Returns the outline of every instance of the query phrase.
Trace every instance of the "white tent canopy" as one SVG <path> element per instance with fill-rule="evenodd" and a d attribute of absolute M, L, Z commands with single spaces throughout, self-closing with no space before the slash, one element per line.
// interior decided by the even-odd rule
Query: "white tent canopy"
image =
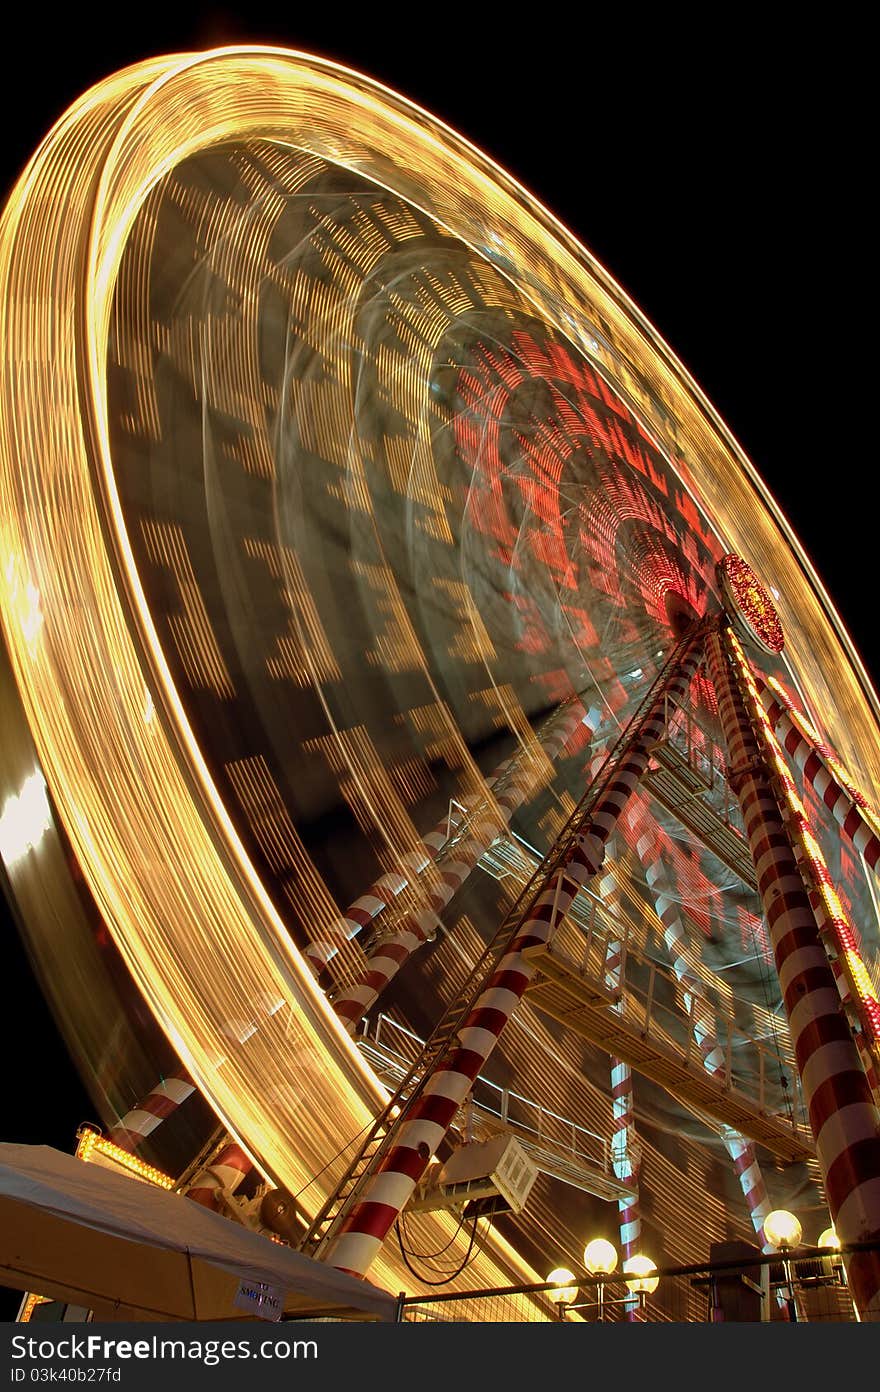
<path fill-rule="evenodd" d="M 284 1292 L 284 1311 L 290 1315 L 349 1315 L 384 1320 L 395 1319 L 395 1297 L 365 1281 L 340 1273 L 177 1195 L 47 1147 L 0 1143 L 0 1283 L 91 1308 L 98 1319 L 230 1319 L 247 1317 L 232 1302 L 241 1284 L 262 1283 Z"/>

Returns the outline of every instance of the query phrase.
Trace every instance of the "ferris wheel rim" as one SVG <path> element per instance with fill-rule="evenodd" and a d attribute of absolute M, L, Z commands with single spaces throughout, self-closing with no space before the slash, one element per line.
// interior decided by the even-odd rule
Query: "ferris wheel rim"
<path fill-rule="evenodd" d="M 576 248 L 577 255 L 588 259 L 593 274 L 602 274 L 605 292 L 617 297 L 653 350 L 665 358 L 670 369 L 710 419 L 714 428 L 725 436 L 740 466 L 764 505 L 772 514 L 777 529 L 795 555 L 810 584 L 819 596 L 825 616 L 845 650 L 870 705 L 876 723 L 878 714 L 877 698 L 846 632 L 791 529 L 750 463 L 690 376 L 656 331 L 608 274 L 566 229 L 501 170 L 506 184 L 518 188 L 551 224 L 555 235 L 564 234 L 564 241 Z M 248 47 L 215 50 L 205 55 L 194 55 L 155 78 L 116 135 L 112 150 L 118 151 L 126 139 L 131 139 L 136 128 L 136 115 L 142 115 L 168 84 L 210 62 L 221 63 L 244 54 L 291 58 L 309 57 L 279 49 Z M 102 380 L 100 363 L 106 356 L 106 335 L 98 328 L 96 319 L 91 313 L 87 319 L 93 372 L 90 381 L 96 413 L 100 423 L 106 418 L 106 397 L 102 406 L 98 385 Z M 165 699 L 173 713 L 173 725 L 178 739 L 182 739 L 191 759 L 198 761 L 200 754 L 196 738 L 190 728 L 169 672 L 161 676 Z M 100 219 L 96 218 L 91 230 L 91 245 L 88 276 L 108 287 L 108 305 L 110 289 L 115 280 L 110 261 L 101 259 Z M 261 901 L 260 877 L 255 870 L 252 877 L 246 873 L 252 899 Z M 112 172 L 109 157 L 102 172 L 102 196 L 106 195 Z M 108 488 L 112 487 L 112 461 L 108 442 L 104 460 L 107 467 L 105 482 Z M 475 152 L 475 147 L 445 126 L 461 150 Z M 162 657 L 158 638 L 152 652 L 152 668 L 161 670 Z M 280 924 L 275 924 L 276 965 L 284 964 L 284 952 L 278 945 Z M 341 1033 L 328 1013 L 321 1026 L 330 1033 Z M 354 71 L 318 60 L 318 65 L 346 74 Z M 392 93 L 395 99 L 412 112 L 420 113 L 421 109 Z M 222 820 L 222 799 L 217 795 L 213 813 Z M 197 776 L 205 789 L 210 782 L 204 767 Z M 483 164 L 499 170 L 487 156 L 477 151 Z M 148 609 L 145 598 L 140 622 L 147 623 Z M 391 92 L 367 79 L 363 79 L 374 90 Z M 144 185 L 152 186 L 158 176 L 153 170 Z M 121 532 L 115 537 L 118 545 L 125 526 L 119 514 Z M 360 1085 L 369 1087 L 365 1066 Z M 270 907 L 263 896 L 261 911 L 264 915 Z M 225 826 L 223 836 L 230 839 L 231 827 Z M 132 559 L 131 583 L 137 568 Z M 223 1102 L 217 1102 L 218 1112 L 224 1113 Z M 141 70 L 139 66 L 128 70 L 132 74 Z M 243 859 L 243 852 L 236 851 L 238 859 Z M 444 125 L 431 118 L 435 126 Z M 184 1044 L 184 1058 L 189 1054 Z M 89 294 L 95 293 L 90 283 Z"/>

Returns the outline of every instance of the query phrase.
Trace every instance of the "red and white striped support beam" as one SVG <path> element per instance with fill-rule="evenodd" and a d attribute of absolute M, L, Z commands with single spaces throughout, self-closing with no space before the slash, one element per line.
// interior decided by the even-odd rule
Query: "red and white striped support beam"
<path fill-rule="evenodd" d="M 721 1129 L 722 1140 L 733 1164 L 750 1216 L 753 1228 L 765 1251 L 772 1250 L 764 1237 L 763 1223 L 772 1208 L 765 1180 L 758 1160 L 753 1142 L 731 1127 L 723 1125 Z"/>
<path fill-rule="evenodd" d="M 829 956 L 840 994 L 849 1015 L 857 1023 L 854 1036 L 875 1101 L 880 1103 L 878 1072 L 880 1065 L 880 999 L 861 956 L 859 941 L 834 886 L 813 827 L 793 782 L 775 734 L 762 708 L 754 675 L 738 643 L 732 646 L 732 658 L 743 692 L 756 711 L 758 721 L 763 723 L 763 741 L 775 774 L 777 792 L 782 796 L 781 808 L 823 943 Z"/>
<path fill-rule="evenodd" d="M 616 1057 L 611 1056 L 611 1076 L 613 1131 L 611 1147 L 612 1165 L 616 1177 L 633 1188 L 635 1197 L 618 1199 L 619 1226 L 622 1251 L 625 1258 L 638 1253 L 641 1234 L 641 1213 L 638 1192 L 640 1147 L 636 1135 L 631 1066 Z"/>
<path fill-rule="evenodd" d="M 754 677 L 762 706 L 773 730 L 806 779 L 815 789 L 844 833 L 869 866 L 877 870 L 880 859 L 880 821 L 865 797 L 850 781 L 843 767 L 804 715 L 796 709 L 777 683 Z"/>
<path fill-rule="evenodd" d="M 388 872 L 377 878 L 345 911 L 326 938 L 313 941 L 304 948 L 303 955 L 316 978 L 344 943 L 350 940 L 365 928 L 435 860 L 449 839 L 448 820 L 445 819 L 423 837 L 421 854 L 414 852 L 401 855 L 399 872 Z"/>
<path fill-rule="evenodd" d="M 160 1080 L 138 1106 L 127 1112 L 110 1132 L 108 1139 L 121 1148 L 134 1154 L 153 1131 L 176 1110 L 195 1090 L 195 1085 L 184 1070 L 176 1075 Z"/>
<path fill-rule="evenodd" d="M 720 719 L 728 751 L 728 778 L 741 806 L 758 881 L 802 1085 L 832 1218 L 842 1244 L 880 1239 L 880 1118 L 856 1049 L 774 789 L 770 768 L 749 719 L 760 729 L 761 704 L 756 700 L 749 704 L 748 693 L 734 664 L 738 646 L 730 631 L 710 635 L 707 641 L 708 669 L 716 691 Z M 880 1252 L 851 1253 L 846 1265 L 853 1299 L 863 1320 L 880 1320 Z"/>
<path fill-rule="evenodd" d="M 231 1142 L 222 1149 L 211 1163 L 198 1172 L 186 1192 L 186 1197 L 217 1212 L 220 1208 L 220 1191 L 234 1192 L 252 1169 L 252 1161 L 235 1142 Z"/>
<path fill-rule="evenodd" d="M 877 1018 L 880 1007 L 876 992 L 859 953 L 854 948 L 843 956 L 838 952 L 828 958 L 836 981 L 843 1005 L 850 1019 L 857 1023 L 853 1035 L 870 1088 L 876 1104 L 880 1105 L 880 1040 L 877 1029 Z M 829 926 L 827 912 L 820 896 L 816 890 L 808 888 L 808 897 L 821 933 L 828 935 L 825 944 L 828 951 Z M 853 978 L 853 967 L 861 982 L 861 998 L 854 996 L 850 983 Z M 865 1019 L 864 1008 L 867 994 L 870 993 L 874 1020 Z M 870 1034 L 864 1029 L 865 1024 L 869 1026 Z"/>
<path fill-rule="evenodd" d="M 366 1182 L 360 1198 L 344 1218 L 325 1258 L 334 1268 L 365 1275 L 492 1052 L 536 971 L 536 961 L 529 951 L 549 943 L 558 921 L 565 915 L 578 889 L 598 873 L 603 863 L 606 844 L 646 768 L 652 750 L 664 733 L 668 700 L 683 700 L 702 654 L 701 630 L 680 651 L 676 664 L 659 685 L 645 713 L 602 778 L 595 806 L 585 817 L 564 861 L 549 874 L 523 920 L 514 928 L 510 946 L 452 1041 L 442 1052 L 425 1085 L 404 1108 L 394 1128 L 395 1142 Z"/>
<path fill-rule="evenodd" d="M 632 1197 L 618 1199 L 618 1221 L 622 1256 L 624 1260 L 641 1252 L 641 1210 L 639 1189 L 641 1148 L 636 1134 L 632 1074 L 630 1066 L 615 1056 L 611 1056 L 611 1080 L 613 1132 L 611 1146 L 612 1166 L 615 1176 L 633 1190 Z M 624 1302 L 627 1321 L 641 1322 L 642 1308 L 637 1298 Z"/>
<path fill-rule="evenodd" d="M 618 1198 L 618 1218 L 622 1255 L 625 1259 L 640 1252 L 641 1220 L 639 1181 L 641 1150 L 636 1131 L 633 1089 L 631 1068 L 626 1062 L 612 1055 L 610 1059 L 611 1067 L 612 1122 L 611 1163 L 615 1176 L 633 1190 L 632 1198 Z M 620 990 L 624 951 L 622 941 L 609 939 L 606 946 L 605 969 L 605 985 L 610 991 Z M 598 887 L 599 896 L 606 905 L 617 892 L 617 882 L 611 874 L 605 873 Z M 638 1320 L 641 1310 L 638 1301 L 627 1302 L 626 1317 L 630 1320 Z M 623 1003 L 619 1003 L 613 1009 L 621 1014 Z"/>
<path fill-rule="evenodd" d="M 334 1011 L 352 1032 L 411 954 L 434 936 L 442 909 L 446 907 L 489 847 L 519 808 L 535 790 L 540 775 L 527 750 L 498 767 L 494 780 L 497 784 L 504 776 L 504 786 L 472 813 L 465 833 L 438 865 L 437 880 L 427 892 L 428 908 L 417 914 L 407 914 L 392 932 L 378 944 L 368 959 L 359 979 L 345 988 L 334 1002 Z M 540 742 L 541 759 L 555 760 L 581 725 L 587 722 L 591 732 L 599 721 L 599 712 L 593 711 L 586 715 L 580 701 L 574 701 L 555 713 L 544 729 Z"/>

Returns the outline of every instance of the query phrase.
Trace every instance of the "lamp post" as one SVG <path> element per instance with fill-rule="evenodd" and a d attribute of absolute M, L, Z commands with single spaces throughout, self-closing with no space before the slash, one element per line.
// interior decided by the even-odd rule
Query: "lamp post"
<path fill-rule="evenodd" d="M 550 1272 L 547 1278 L 548 1283 L 553 1283 L 554 1289 L 547 1291 L 548 1297 L 557 1309 L 559 1319 L 564 1320 L 568 1310 L 597 1309 L 597 1321 L 603 1321 L 606 1306 L 610 1304 L 630 1303 L 634 1294 L 643 1309 L 646 1296 L 656 1290 L 659 1280 L 655 1263 L 646 1256 L 637 1253 L 623 1261 L 622 1276 L 616 1276 L 618 1255 L 613 1245 L 605 1239 L 597 1238 L 588 1243 L 584 1250 L 584 1267 L 591 1277 L 596 1277 L 596 1301 L 575 1303 L 578 1292 L 578 1277 L 568 1269 L 560 1267 Z M 608 1299 L 605 1294 L 606 1278 L 622 1279 L 630 1294 L 619 1299 Z"/>
<path fill-rule="evenodd" d="M 841 1243 L 834 1227 L 830 1226 L 821 1233 L 818 1239 L 817 1246 L 821 1249 L 833 1249 L 829 1254 L 823 1255 L 822 1262 L 823 1268 L 829 1278 L 843 1286 L 847 1285 L 846 1273 L 842 1256 L 840 1252 Z"/>
<path fill-rule="evenodd" d="M 792 1322 L 797 1322 L 798 1318 L 789 1258 L 791 1251 L 800 1245 L 802 1236 L 801 1224 L 793 1214 L 783 1209 L 770 1211 L 764 1220 L 763 1227 L 764 1235 L 768 1243 L 780 1252 L 787 1293 L 789 1316 Z"/>
<path fill-rule="evenodd" d="M 548 1299 L 557 1307 L 557 1318 L 561 1320 L 565 1319 L 565 1310 L 575 1301 L 578 1291 L 577 1277 L 567 1268 L 556 1268 L 548 1274 L 547 1281 L 556 1283 L 556 1288 L 547 1292 Z"/>
<path fill-rule="evenodd" d="M 585 1268 L 592 1275 L 606 1276 L 614 1272 L 617 1266 L 618 1254 L 612 1243 L 602 1238 L 595 1238 L 586 1245 L 583 1256 Z M 604 1320 L 604 1281 L 600 1279 L 597 1287 L 598 1321 Z"/>

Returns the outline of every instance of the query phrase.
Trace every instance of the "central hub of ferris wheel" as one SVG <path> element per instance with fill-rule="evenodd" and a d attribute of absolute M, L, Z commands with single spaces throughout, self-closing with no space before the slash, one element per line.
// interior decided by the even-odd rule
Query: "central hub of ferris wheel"
<path fill-rule="evenodd" d="M 776 655 L 782 651 L 784 644 L 782 625 L 770 595 L 746 561 L 735 553 L 728 553 L 717 563 L 716 572 L 725 609 L 735 627 L 745 639 L 757 645 L 763 652 Z"/>

